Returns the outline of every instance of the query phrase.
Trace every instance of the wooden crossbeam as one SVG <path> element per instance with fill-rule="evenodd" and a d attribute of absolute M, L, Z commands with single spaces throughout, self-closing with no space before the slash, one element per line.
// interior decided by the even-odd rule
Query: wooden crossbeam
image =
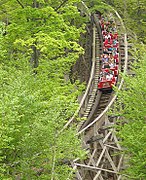
<path fill-rule="evenodd" d="M 124 155 L 122 154 L 119 161 L 117 169 L 119 170 L 117 171 L 120 171 L 121 165 L 123 161 Z"/>
<path fill-rule="evenodd" d="M 78 180 L 83 180 L 78 170 L 77 169 L 77 165 L 76 167 L 75 163 L 71 162 L 71 164 L 73 168 L 74 171 L 75 169 L 76 178 L 77 176 Z"/>
<path fill-rule="evenodd" d="M 103 143 L 107 142 L 106 141 L 112 133 L 112 131 L 110 131 L 105 137 L 103 140 Z"/>
<path fill-rule="evenodd" d="M 83 164 L 75 163 L 76 166 L 87 168 L 87 169 L 95 171 L 99 170 L 111 173 L 117 174 L 119 172 L 115 171 L 112 171 L 110 170 L 97 167 L 85 165 Z"/>
<path fill-rule="evenodd" d="M 99 157 L 97 162 L 96 165 L 97 167 L 99 165 L 104 154 L 106 149 L 106 147 L 105 145 L 100 155 L 100 157 Z"/>
<path fill-rule="evenodd" d="M 101 174 L 99 176 L 100 180 L 104 180 Z"/>
<path fill-rule="evenodd" d="M 106 144 L 103 145 L 105 146 L 113 149 L 120 150 L 119 148 Z"/>
<path fill-rule="evenodd" d="M 100 175 L 101 171 L 102 170 L 98 171 L 98 172 L 94 178 L 93 180 L 97 180 Z"/>

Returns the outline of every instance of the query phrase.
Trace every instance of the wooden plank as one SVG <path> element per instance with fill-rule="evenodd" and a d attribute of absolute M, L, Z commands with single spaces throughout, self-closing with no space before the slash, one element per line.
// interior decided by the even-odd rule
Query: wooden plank
<path fill-rule="evenodd" d="M 101 161 L 102 158 L 105 152 L 106 148 L 106 147 L 105 145 L 100 155 L 96 164 L 97 167 Z"/>
<path fill-rule="evenodd" d="M 119 172 L 121 168 L 121 166 L 123 161 L 124 155 L 122 154 L 119 161 L 117 169 L 118 169 Z"/>
<path fill-rule="evenodd" d="M 103 145 L 109 147 L 113 149 L 120 150 L 119 148 L 106 144 Z"/>
<path fill-rule="evenodd" d="M 71 164 L 73 168 L 74 171 L 75 169 L 75 173 L 78 179 L 79 180 L 83 180 L 78 170 L 77 171 L 77 167 L 72 161 Z"/>
<path fill-rule="evenodd" d="M 115 171 L 112 171 L 110 170 L 97 167 L 90 166 L 82 164 L 76 163 L 74 164 L 77 166 L 87 168 L 87 169 L 95 171 L 95 170 L 99 170 L 112 173 L 117 174 L 119 172 Z"/>
<path fill-rule="evenodd" d="M 103 145 L 111 134 L 113 132 L 111 131 L 110 131 L 105 137 L 103 140 Z"/>

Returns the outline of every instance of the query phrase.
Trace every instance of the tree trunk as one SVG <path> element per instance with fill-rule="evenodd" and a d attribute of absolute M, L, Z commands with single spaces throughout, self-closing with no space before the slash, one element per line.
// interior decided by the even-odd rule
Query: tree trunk
<path fill-rule="evenodd" d="M 34 44 L 32 47 L 33 53 L 32 53 L 30 62 L 33 68 L 37 68 L 39 64 L 39 51 Z"/>

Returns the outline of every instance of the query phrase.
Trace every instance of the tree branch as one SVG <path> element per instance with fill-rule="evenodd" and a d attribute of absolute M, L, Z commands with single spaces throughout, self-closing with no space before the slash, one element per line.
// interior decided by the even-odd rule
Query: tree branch
<path fill-rule="evenodd" d="M 16 0 L 21 7 L 24 8 L 23 4 L 18 0 Z"/>
<path fill-rule="evenodd" d="M 55 11 L 57 11 L 69 0 L 64 0 L 56 9 L 55 7 Z"/>

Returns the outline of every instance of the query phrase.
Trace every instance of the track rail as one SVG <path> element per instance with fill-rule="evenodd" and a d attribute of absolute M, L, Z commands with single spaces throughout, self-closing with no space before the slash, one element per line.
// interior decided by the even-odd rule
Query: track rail
<path fill-rule="evenodd" d="M 98 93 L 98 81 L 99 77 L 100 63 L 99 64 L 100 49 L 101 47 L 100 46 L 101 38 L 99 33 L 96 29 L 95 25 L 93 25 L 93 46 L 92 53 L 93 51 L 92 55 L 95 63 L 94 72 L 94 78 L 91 86 L 90 87 L 90 94 L 88 99 L 88 103 L 87 103 L 85 108 L 84 109 L 84 114 L 82 116 L 84 120 L 87 120 L 89 115 L 91 112 L 95 103 L 96 98 Z"/>
<path fill-rule="evenodd" d="M 124 42 L 120 45 L 120 52 L 122 48 L 122 51 L 124 51 L 123 57 L 121 57 L 122 62 L 121 65 L 121 71 L 125 73 L 127 72 L 128 62 L 128 47 L 127 36 L 125 27 L 121 18 L 119 14 L 113 9 L 113 10 L 118 18 L 121 24 L 120 27 L 124 28 L 123 29 L 124 34 L 122 38 L 123 40 L 124 38 Z M 110 97 L 109 96 L 110 101 L 100 114 L 98 114 L 98 116 L 89 124 L 85 126 L 85 124 L 78 133 L 79 134 L 80 134 L 90 127 L 91 126 L 98 121 L 106 114 L 109 109 L 113 104 L 117 97 L 118 93 L 117 91 L 116 95 L 115 93 L 112 98 Z M 119 83 L 118 90 L 119 91 L 122 87 L 124 81 L 123 78 L 122 78 Z M 101 103 L 97 104 L 100 105 L 100 104 Z M 100 97 L 100 92 L 99 95 Z M 87 120 L 90 121 L 92 120 Z"/>

